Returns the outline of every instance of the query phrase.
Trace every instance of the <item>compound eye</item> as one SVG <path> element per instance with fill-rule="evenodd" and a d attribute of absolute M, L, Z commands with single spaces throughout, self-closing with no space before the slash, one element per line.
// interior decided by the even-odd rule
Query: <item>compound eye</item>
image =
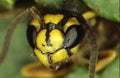
<path fill-rule="evenodd" d="M 29 25 L 27 28 L 27 39 L 30 45 L 34 50 L 35 47 L 35 41 L 37 32 L 35 26 L 33 25 Z"/>
<path fill-rule="evenodd" d="M 82 27 L 83 26 L 77 25 L 71 25 L 67 30 L 65 35 L 64 46 L 66 48 L 71 48 L 77 45 L 78 43 L 79 45 L 79 43 L 82 39 L 83 38 L 85 33 Z"/>

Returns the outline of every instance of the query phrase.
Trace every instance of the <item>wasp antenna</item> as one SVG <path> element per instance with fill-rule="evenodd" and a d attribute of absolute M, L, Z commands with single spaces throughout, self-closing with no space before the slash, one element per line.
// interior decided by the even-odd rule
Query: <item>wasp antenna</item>
<path fill-rule="evenodd" d="M 98 56 L 98 50 L 96 40 L 94 35 L 92 31 L 88 25 L 87 22 L 84 27 L 87 31 L 89 40 L 92 48 L 90 54 L 90 60 L 89 65 L 89 69 L 90 75 L 89 73 L 89 78 L 94 78 L 95 73 L 96 71 L 95 70 Z"/>
<path fill-rule="evenodd" d="M 93 33 L 90 31 L 88 31 L 88 35 L 90 40 L 91 46 L 92 44 L 92 49 L 90 53 L 90 57 L 89 68 L 90 76 L 89 74 L 90 78 L 94 78 L 94 76 L 96 71 L 95 70 L 98 56 L 98 52 L 96 40 L 94 37 Z"/>
<path fill-rule="evenodd" d="M 86 31 L 88 35 L 88 36 L 92 49 L 90 53 L 90 58 L 89 67 L 89 71 L 90 73 L 89 78 L 94 78 L 96 65 L 98 56 L 98 52 L 96 40 L 94 35 L 92 31 L 86 21 L 82 16 L 78 16 L 80 17 L 78 18 L 81 22 L 81 25 L 83 25 L 83 27 Z"/>
<path fill-rule="evenodd" d="M 6 34 L 4 38 L 4 41 L 1 53 L 0 54 L 0 63 L 1 65 L 4 60 L 8 52 L 9 45 L 10 43 L 11 37 L 18 24 L 18 22 L 19 24 L 21 20 L 25 18 L 24 17 L 28 15 L 29 11 L 27 8 L 26 10 L 25 10 L 19 14 L 11 24 L 8 29 Z"/>
<path fill-rule="evenodd" d="M 92 47 L 92 49 L 90 53 L 90 58 L 89 67 L 89 71 L 90 73 L 89 78 L 94 78 L 95 73 L 96 71 L 95 70 L 98 56 L 98 52 L 96 40 L 94 35 L 91 29 L 90 28 L 86 28 L 87 30 L 89 40 L 90 38 L 90 43 Z"/>
<path fill-rule="evenodd" d="M 39 20 L 40 24 L 42 24 L 43 27 L 45 25 L 44 20 L 40 12 L 41 11 L 38 11 L 34 6 L 30 8 L 29 9 L 29 10 L 32 16 Z"/>

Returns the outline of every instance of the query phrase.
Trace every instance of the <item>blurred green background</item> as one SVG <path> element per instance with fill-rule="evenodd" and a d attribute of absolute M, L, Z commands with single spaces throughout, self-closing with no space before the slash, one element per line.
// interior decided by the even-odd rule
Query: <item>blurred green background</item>
<path fill-rule="evenodd" d="M 15 31 L 12 37 L 10 46 L 9 51 L 5 60 L 3 64 L 1 65 L 0 66 L 0 78 L 23 78 L 20 73 L 20 71 L 23 66 L 35 61 L 36 61 L 36 59 L 33 55 L 32 50 L 29 45 L 27 41 L 26 34 L 27 20 L 23 20 L 25 21 L 21 22 Z M 117 53 L 117 56 L 115 60 L 106 68 L 102 72 L 98 73 L 97 73 L 95 78 L 119 78 L 119 61 L 120 57 L 119 59 L 120 46 L 116 47 L 115 49 Z M 3 44 L 5 34 L 10 24 L 15 17 L 14 15 L 12 16 L 10 16 L 6 18 L 0 17 L 0 52 Z M 72 70 L 67 74 L 63 77 L 61 78 L 88 78 L 88 69 L 83 67 L 79 66 L 76 65 L 73 70 Z M 112 12 L 116 12 L 115 15 L 114 20 L 112 21 L 120 22 L 119 12 L 117 11 L 119 11 L 118 7 L 116 7 L 119 4 L 115 5 L 115 11 L 112 10 Z M 48 2 L 47 1 L 56 5 L 56 4 L 60 2 L 60 0 L 54 0 L 54 2 L 50 2 L 50 0 L 44 0 L 44 1 Z M 113 15 L 114 17 L 114 14 L 112 13 L 108 13 L 106 14 L 111 14 L 106 17 L 105 15 L 105 19 L 106 18 L 111 20 L 112 16 L 111 18 L 107 18 L 108 17 Z M 113 1 L 118 1 L 119 0 L 109 0 L 109 1 L 105 1 L 109 3 L 111 1 L 112 1 L 115 3 L 118 3 Z M 92 3 L 92 1 L 95 1 L 93 0 L 89 1 L 87 2 L 87 0 L 85 0 L 89 5 L 89 2 Z M 106 12 L 110 11 L 107 9 L 111 9 L 113 8 L 110 8 L 106 9 Z M 112 7 L 114 6 L 107 5 L 106 6 Z M 8 1 L 6 0 L 0 0 L 1 1 Z M 98 0 L 100 1 L 104 1 L 106 0 Z M 40 0 L 35 0 L 38 1 Z M 96 2 L 93 2 L 93 4 L 94 3 Z M 98 9 L 101 10 L 103 9 Z M 96 3 L 95 5 L 97 5 Z M 59 7 L 58 5 L 57 7 Z M 104 17 L 104 13 L 103 16 Z"/>

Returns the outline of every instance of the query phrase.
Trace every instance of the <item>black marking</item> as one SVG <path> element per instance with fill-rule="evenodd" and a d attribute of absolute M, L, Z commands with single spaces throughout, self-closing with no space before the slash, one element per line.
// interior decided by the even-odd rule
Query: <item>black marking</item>
<path fill-rule="evenodd" d="M 57 28 L 61 30 L 63 30 L 64 27 L 63 27 L 68 20 L 69 16 L 64 16 L 61 21 L 57 24 Z"/>
<path fill-rule="evenodd" d="M 49 35 L 50 31 L 50 30 L 47 29 L 46 34 L 46 40 L 47 46 L 52 46 L 52 44 L 50 42 L 50 33 Z"/>
<path fill-rule="evenodd" d="M 50 64 L 50 68 L 55 68 L 55 66 L 52 61 L 51 56 L 48 52 L 48 63 Z"/>
<path fill-rule="evenodd" d="M 50 33 L 54 28 L 55 30 L 56 25 L 52 23 L 47 23 L 49 24 L 46 24 L 47 29 L 46 34 L 46 42 L 48 47 L 51 46 L 52 46 L 50 39 Z"/>
<path fill-rule="evenodd" d="M 46 47 L 44 46 L 46 45 L 42 44 L 43 47 Z"/>
<path fill-rule="evenodd" d="M 72 50 L 68 48 L 64 48 L 67 50 L 67 53 L 69 57 L 73 55 L 74 54 L 70 51 Z"/>
<path fill-rule="evenodd" d="M 46 43 L 48 47 L 53 45 L 51 43 L 50 40 L 50 30 L 47 29 L 46 36 Z"/>
<path fill-rule="evenodd" d="M 33 55 L 37 57 L 36 53 L 35 53 L 33 49 Z"/>

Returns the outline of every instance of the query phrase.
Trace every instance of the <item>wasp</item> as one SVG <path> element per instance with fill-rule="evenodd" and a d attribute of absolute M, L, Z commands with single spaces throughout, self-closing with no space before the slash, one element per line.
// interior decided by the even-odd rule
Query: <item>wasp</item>
<path fill-rule="evenodd" d="M 62 64 L 69 62 L 69 58 L 75 58 L 72 56 L 77 55 L 81 47 L 81 43 L 84 42 L 84 38 L 86 38 L 86 33 L 91 45 L 91 50 L 89 54 L 90 56 L 89 71 L 90 69 L 90 77 L 88 78 L 94 78 L 95 70 L 97 61 L 98 49 L 96 41 L 96 39 L 88 23 L 85 19 L 85 17 L 88 18 L 83 14 L 81 13 L 75 8 L 77 8 L 72 6 L 72 9 L 71 7 L 66 5 L 61 8 L 63 9 L 52 9 L 45 6 L 43 7 L 34 2 L 34 6 L 30 6 L 19 14 L 13 22 L 7 32 L 5 39 L 10 39 L 12 34 L 17 26 L 17 25 L 23 18 L 29 14 L 31 15 L 31 18 L 29 23 L 27 27 L 27 38 L 28 42 L 32 48 L 35 55 L 42 64 L 47 67 L 50 68 L 57 70 L 58 69 L 62 66 Z M 6 53 L 9 47 L 10 40 L 5 40 L 4 43 L 1 53 Z M 0 63 L 2 63 L 5 54 L 1 54 L 0 58 Z M 94 15 L 96 14 L 92 13 L 93 16 L 96 16 Z M 74 4 L 74 1 L 73 2 Z"/>

